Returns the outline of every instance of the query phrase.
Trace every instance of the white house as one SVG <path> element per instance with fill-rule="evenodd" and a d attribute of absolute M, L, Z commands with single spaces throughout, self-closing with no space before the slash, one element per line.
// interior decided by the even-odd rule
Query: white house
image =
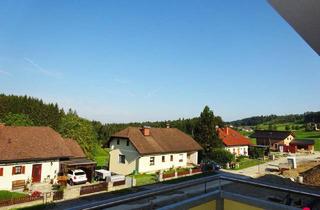
<path fill-rule="evenodd" d="M 198 164 L 198 151 L 202 149 L 200 145 L 193 139 L 190 136 L 175 128 L 153 128 L 145 127 L 141 128 L 133 127 L 129 127 L 113 135 L 110 139 L 108 143 L 111 150 L 110 153 L 109 170 L 116 173 L 127 175 L 132 173 L 135 171 L 139 173 L 146 173 L 169 169 L 169 168 L 186 167 Z"/>
<path fill-rule="evenodd" d="M 229 127 L 225 127 L 223 128 L 217 128 L 218 135 L 220 140 L 222 141 L 224 145 L 226 150 L 237 156 L 243 155 L 244 156 L 248 156 L 248 147 L 253 144 L 251 142 L 248 138 L 245 137 L 235 130 Z"/>
<path fill-rule="evenodd" d="M 78 147 L 80 146 L 73 140 L 66 140 L 61 137 L 59 133 L 48 127 L 38 127 L 8 126 L 0 125 L 0 190 L 18 190 L 22 189 L 29 183 L 35 183 L 46 182 L 51 183 L 55 182 L 59 171 L 60 171 L 60 164 L 61 160 L 70 160 L 70 158 L 84 156 L 83 151 L 81 155 Z M 76 144 L 78 148 L 69 149 L 68 145 L 74 146 Z"/>

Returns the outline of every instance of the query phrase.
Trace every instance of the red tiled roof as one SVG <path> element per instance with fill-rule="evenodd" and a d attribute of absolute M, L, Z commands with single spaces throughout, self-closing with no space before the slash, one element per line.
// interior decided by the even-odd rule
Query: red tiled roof
<path fill-rule="evenodd" d="M 242 135 L 238 132 L 228 127 L 224 127 L 226 128 L 218 128 L 218 132 L 219 138 L 220 139 L 222 140 L 225 146 L 237 146 L 252 145 L 251 141 L 247 138 Z"/>
<path fill-rule="evenodd" d="M 109 139 L 116 138 L 125 138 L 130 140 L 140 154 L 146 155 L 147 154 L 156 154 L 174 152 L 185 152 L 202 150 L 202 147 L 191 137 L 178 129 L 174 128 L 150 128 L 150 136 L 144 136 L 140 128 L 136 127 L 129 127 L 115 134 Z"/>

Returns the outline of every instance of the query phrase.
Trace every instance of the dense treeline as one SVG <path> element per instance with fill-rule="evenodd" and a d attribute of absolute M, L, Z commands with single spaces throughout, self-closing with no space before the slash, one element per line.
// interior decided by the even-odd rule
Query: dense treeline
<path fill-rule="evenodd" d="M 51 103 L 46 104 L 41 100 L 32 97 L 24 96 L 17 96 L 11 95 L 7 96 L 3 94 L 0 94 L 0 119 L 10 118 L 10 114 L 13 117 L 24 118 L 28 118 L 30 125 L 41 126 L 49 126 L 55 129 L 57 129 L 61 120 L 62 116 L 64 115 L 64 111 L 57 106 L 59 105 Z M 12 115 L 16 114 L 16 116 Z"/>
<path fill-rule="evenodd" d="M 41 100 L 33 97 L 8 95 L 0 94 L 0 122 L 7 124 L 5 125 L 26 126 L 47 126 L 51 127 L 60 133 L 63 137 L 76 139 L 88 157 L 93 158 L 97 148 L 98 147 L 106 144 L 111 135 L 129 126 L 141 127 L 146 126 L 164 128 L 169 124 L 170 127 L 177 128 L 193 137 L 201 144 L 209 148 L 213 147 L 211 138 L 204 138 L 204 136 L 211 136 L 215 139 L 214 128 L 216 125 L 223 126 L 224 124 L 220 116 L 214 116 L 212 111 L 207 106 L 199 117 L 188 119 L 182 119 L 165 121 L 149 122 L 139 122 L 120 124 L 113 123 L 107 124 L 103 124 L 97 121 L 92 121 L 79 117 L 76 112 L 70 109 L 67 113 L 56 104 L 49 103 L 47 104 Z"/>
<path fill-rule="evenodd" d="M 289 115 L 285 115 L 281 116 L 273 115 L 261 116 L 257 116 L 246 118 L 243 119 L 230 122 L 230 124 L 237 126 L 256 126 L 260 124 L 271 124 L 290 123 L 304 123 L 305 119 L 303 114 L 293 114 Z"/>
<path fill-rule="evenodd" d="M 41 100 L 36 98 L 25 96 L 17 96 L 0 94 L 0 122 L 7 124 L 5 125 L 22 126 L 48 126 L 59 132 L 63 137 L 76 139 L 88 157 L 92 159 L 98 145 L 98 142 L 96 130 L 94 128 L 91 121 L 79 117 L 74 111 L 70 110 L 66 113 L 55 104 L 50 103 L 46 104 Z"/>
<path fill-rule="evenodd" d="M 307 123 L 320 123 L 320 112 L 306 112 L 304 115 L 304 122 Z"/>

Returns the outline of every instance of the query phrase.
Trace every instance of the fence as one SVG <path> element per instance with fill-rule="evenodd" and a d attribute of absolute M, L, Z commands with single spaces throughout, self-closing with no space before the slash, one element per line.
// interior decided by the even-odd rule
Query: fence
<path fill-rule="evenodd" d="M 113 182 L 113 186 L 117 186 L 124 185 L 126 184 L 126 180 L 122 180 L 122 181 Z"/>
<path fill-rule="evenodd" d="M 108 184 L 107 182 L 103 182 L 103 183 L 96 184 L 94 185 L 86 186 L 82 186 L 80 189 L 80 195 L 88 194 L 102 191 L 106 191 L 108 188 Z"/>
<path fill-rule="evenodd" d="M 25 197 L 17 198 L 13 198 L 9 200 L 6 200 L 0 201 L 0 207 L 12 205 L 17 204 L 29 202 L 38 200 L 42 200 L 43 198 L 43 196 L 37 197 L 27 196 Z"/>
<path fill-rule="evenodd" d="M 160 180 L 164 180 L 177 178 L 183 176 L 188 176 L 196 174 L 202 173 L 202 172 L 201 168 L 194 168 L 192 169 L 181 171 L 170 173 L 164 173 L 159 175 L 163 177 L 161 178 L 160 179 Z"/>
<path fill-rule="evenodd" d="M 64 199 L 63 198 L 64 192 L 62 191 L 57 191 L 53 193 L 53 201 L 60 200 Z"/>

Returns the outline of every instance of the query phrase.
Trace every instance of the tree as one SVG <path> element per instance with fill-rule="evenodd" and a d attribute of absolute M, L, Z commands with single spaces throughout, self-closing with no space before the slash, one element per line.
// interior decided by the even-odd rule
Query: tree
<path fill-rule="evenodd" d="M 205 106 L 204 110 L 203 111 L 200 115 L 200 117 L 195 127 L 194 132 L 194 137 L 198 142 L 204 149 L 204 153 L 206 154 L 211 152 L 212 148 L 219 148 L 223 146 L 221 140 L 219 140 L 215 128 L 218 122 L 215 121 L 216 119 L 213 113 L 208 106 Z"/>
<path fill-rule="evenodd" d="M 59 127 L 59 131 L 61 135 L 65 138 L 71 138 L 76 140 L 82 148 L 87 156 L 88 157 L 92 159 L 95 153 L 96 149 L 98 145 L 97 135 L 93 126 L 91 122 L 85 119 L 78 117 L 74 112 L 70 112 L 64 116 L 61 120 L 60 126 Z"/>
<path fill-rule="evenodd" d="M 208 154 L 208 158 L 222 165 L 226 165 L 224 164 L 229 163 L 235 160 L 235 156 L 230 152 L 227 150 L 223 148 L 214 148 L 216 149 L 212 149 L 212 151 Z"/>
<path fill-rule="evenodd" d="M 28 115 L 24 114 L 16 114 L 9 112 L 9 113 L 5 115 L 2 121 L 5 125 L 10 126 L 33 126 L 34 124 L 32 120 L 30 119 Z"/>
<path fill-rule="evenodd" d="M 291 127 L 289 126 L 291 125 L 286 125 L 285 128 L 286 131 L 289 131 Z"/>

